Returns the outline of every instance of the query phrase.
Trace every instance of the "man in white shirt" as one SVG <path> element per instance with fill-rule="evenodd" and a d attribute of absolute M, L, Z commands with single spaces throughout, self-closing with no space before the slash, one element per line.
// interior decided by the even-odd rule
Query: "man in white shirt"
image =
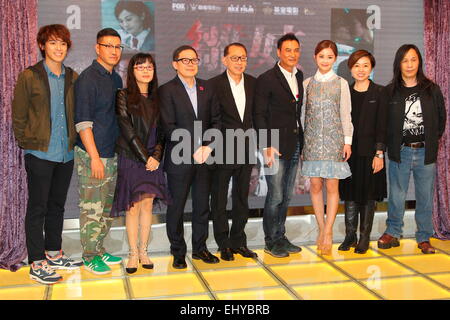
<path fill-rule="evenodd" d="M 287 257 L 291 253 L 301 252 L 301 248 L 289 242 L 285 235 L 285 224 L 288 207 L 292 194 L 301 151 L 303 144 L 303 131 L 300 119 L 303 91 L 303 73 L 296 67 L 300 57 L 300 43 L 294 34 L 290 33 L 279 38 L 277 45 L 277 54 L 280 60 L 273 68 L 260 75 L 257 80 L 254 109 L 254 122 L 257 129 L 268 129 L 267 143 L 266 147 L 259 140 L 259 147 L 264 149 L 265 166 L 278 168 L 274 174 L 266 174 L 268 190 L 264 208 L 263 223 L 266 244 L 265 252 L 275 257 Z M 278 130 L 279 136 L 279 141 L 271 141 L 271 130 Z"/>
<path fill-rule="evenodd" d="M 247 65 L 247 51 L 244 45 L 240 43 L 231 43 L 224 50 L 223 64 L 228 68 L 225 72 L 209 80 L 215 91 L 220 104 L 220 111 L 222 123 L 222 131 L 224 139 L 224 164 L 217 164 L 213 176 L 211 203 L 215 239 L 218 245 L 222 260 L 230 261 L 234 259 L 233 253 L 240 253 L 243 257 L 254 258 L 258 255 L 247 248 L 246 236 L 244 230 L 249 215 L 248 200 L 250 178 L 252 167 L 250 154 L 255 155 L 255 145 L 249 137 L 241 147 L 234 136 L 227 137 L 227 130 L 235 133 L 244 132 L 252 128 L 252 110 L 256 78 L 244 73 Z M 226 210 L 228 186 L 232 176 L 232 226 L 230 231 L 228 224 L 228 218 Z"/>

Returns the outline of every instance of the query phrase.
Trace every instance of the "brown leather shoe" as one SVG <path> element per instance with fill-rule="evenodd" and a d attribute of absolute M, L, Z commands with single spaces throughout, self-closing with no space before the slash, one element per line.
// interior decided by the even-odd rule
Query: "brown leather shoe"
<path fill-rule="evenodd" d="M 383 249 L 388 249 L 392 247 L 396 247 L 400 246 L 400 244 L 398 238 L 396 238 L 386 233 L 384 233 L 378 240 L 378 248 Z"/>
<path fill-rule="evenodd" d="M 422 253 L 427 254 L 434 254 L 435 252 L 435 248 L 431 245 L 429 241 L 423 241 L 425 242 L 418 243 L 418 248 L 421 249 Z"/>

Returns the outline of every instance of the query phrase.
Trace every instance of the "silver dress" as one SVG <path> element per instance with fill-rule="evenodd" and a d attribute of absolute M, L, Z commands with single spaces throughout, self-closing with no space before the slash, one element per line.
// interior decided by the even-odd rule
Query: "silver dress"
<path fill-rule="evenodd" d="M 304 140 L 302 174 L 303 176 L 314 177 L 344 179 L 350 176 L 351 172 L 348 163 L 342 161 L 344 142 L 344 137 L 340 112 L 341 82 L 341 78 L 336 76 L 331 81 L 321 82 L 312 77 L 306 89 L 305 119 L 304 132 Z"/>

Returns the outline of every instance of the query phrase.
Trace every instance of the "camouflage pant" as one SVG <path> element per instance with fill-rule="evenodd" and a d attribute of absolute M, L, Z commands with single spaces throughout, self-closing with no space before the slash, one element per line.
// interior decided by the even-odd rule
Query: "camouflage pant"
<path fill-rule="evenodd" d="M 97 255 L 102 255 L 106 252 L 103 246 L 103 241 L 110 229 L 113 220 L 110 216 L 116 184 L 117 164 L 117 155 L 112 158 L 101 158 L 105 168 L 105 176 L 103 180 L 92 178 L 91 173 L 90 158 L 87 152 L 78 147 L 75 147 L 75 164 L 77 171 L 79 188 L 80 226 L 80 236 L 83 253 L 83 257 L 89 261 Z"/>

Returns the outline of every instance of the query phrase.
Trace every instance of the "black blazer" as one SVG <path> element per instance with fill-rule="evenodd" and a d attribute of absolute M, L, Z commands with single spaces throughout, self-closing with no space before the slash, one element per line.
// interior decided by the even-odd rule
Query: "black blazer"
<path fill-rule="evenodd" d="M 223 163 L 226 164 L 226 146 L 229 144 L 234 146 L 234 164 L 229 164 L 225 167 L 230 168 L 236 167 L 238 151 L 242 155 L 245 151 L 245 163 L 248 163 L 249 159 L 249 152 L 255 152 L 255 145 L 250 145 L 251 141 L 246 138 L 245 150 L 237 150 L 237 144 L 232 141 L 228 141 L 226 135 L 226 129 L 241 129 L 244 131 L 253 128 L 253 108 L 256 83 L 256 78 L 247 74 L 243 74 L 244 78 L 244 86 L 246 101 L 243 122 L 241 119 L 232 93 L 231 88 L 227 74 L 227 71 L 209 80 L 216 93 L 220 107 L 223 141 Z M 257 141 L 253 140 L 254 144 Z"/>
<path fill-rule="evenodd" d="M 374 156 L 377 150 L 386 150 L 387 113 L 387 98 L 385 88 L 371 81 L 362 106 L 361 106 L 359 121 L 356 123 L 356 119 L 352 119 L 353 126 L 358 129 L 358 135 L 352 139 L 357 139 L 358 143 L 357 142 L 358 149 L 353 151 L 359 156 Z M 351 86 L 353 89 L 354 83 Z"/>
<path fill-rule="evenodd" d="M 423 120 L 425 132 L 425 165 L 436 162 L 438 149 L 438 141 L 444 133 L 446 120 L 445 102 L 441 91 L 438 85 L 433 83 L 428 89 L 422 89 L 419 93 L 423 116 Z M 387 143 L 389 159 L 396 162 L 400 162 L 400 153 L 403 137 L 403 128 L 405 108 L 405 104 L 399 92 L 393 92 L 393 84 L 389 84 L 386 88 L 388 95 L 388 122 Z"/>
<path fill-rule="evenodd" d="M 300 143 L 301 150 L 303 146 L 303 129 L 300 121 L 300 117 L 303 97 L 303 75 L 302 71 L 298 70 L 296 76 L 298 85 L 299 95 L 298 99 L 293 96 L 288 83 L 277 63 L 273 68 L 260 75 L 257 79 L 256 84 L 256 88 L 255 101 L 253 113 L 254 119 L 254 124 L 257 129 L 268 129 L 268 146 L 272 145 L 270 138 L 270 129 L 279 129 L 279 151 L 281 154 L 281 159 L 289 160 L 295 152 L 297 141 L 301 142 Z M 259 140 L 259 147 L 263 147 L 260 142 Z M 297 128 L 297 121 L 299 125 Z"/>
<path fill-rule="evenodd" d="M 196 150 L 194 150 L 194 121 L 201 121 L 202 128 L 201 133 L 201 145 L 208 145 L 214 141 L 203 140 L 203 135 L 205 131 L 211 128 L 221 130 L 219 105 L 213 90 L 209 84 L 204 80 L 196 78 L 198 107 L 197 108 L 198 116 L 196 116 L 187 92 L 178 76 L 163 85 L 158 90 L 160 105 L 161 119 L 166 137 L 166 146 L 164 166 L 165 171 L 170 173 L 186 171 L 194 164 L 194 160 L 192 156 Z M 181 141 L 171 141 L 172 132 L 177 129 L 184 129 L 188 131 L 190 135 L 190 164 L 178 164 L 174 163 L 171 155 L 172 149 Z M 184 156 L 183 151 L 175 153 Z"/>
<path fill-rule="evenodd" d="M 147 122 L 143 116 L 135 113 L 129 112 L 128 106 L 127 89 L 119 89 L 116 96 L 116 114 L 121 135 L 118 138 L 116 145 L 116 152 L 120 154 L 123 153 L 129 158 L 146 164 L 150 156 L 151 156 L 161 163 L 164 147 L 164 132 L 160 125 L 159 114 L 156 107 L 154 108 L 154 112 L 150 113 L 151 119 Z M 151 126 L 155 123 L 157 124 L 157 141 L 154 150 L 150 150 L 152 154 L 149 154 L 146 145 Z M 139 103 L 149 107 L 156 102 L 151 100 L 145 101 L 143 97 L 142 97 Z"/>

